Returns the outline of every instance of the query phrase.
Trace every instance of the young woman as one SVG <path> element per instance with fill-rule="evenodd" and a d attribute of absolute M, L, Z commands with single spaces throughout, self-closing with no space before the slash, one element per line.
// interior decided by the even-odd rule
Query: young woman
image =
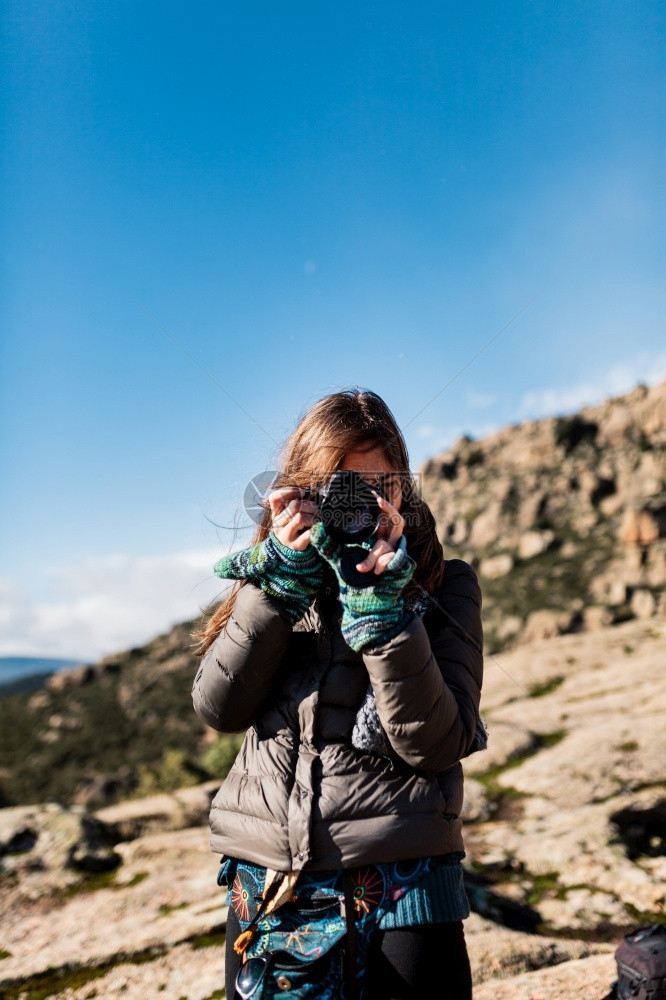
<path fill-rule="evenodd" d="M 479 714 L 483 671 L 481 595 L 475 571 L 461 559 L 445 559 L 432 513 L 415 488 L 404 439 L 386 403 L 374 392 L 351 389 L 327 395 L 308 410 L 283 448 L 278 479 L 251 547 L 221 559 L 214 568 L 219 576 L 237 581 L 197 637 L 202 658 L 192 691 L 195 712 L 209 727 L 224 733 L 246 733 L 240 753 L 210 806 L 211 850 L 222 857 L 217 883 L 228 886 L 226 998 L 286 997 L 357 1000 L 411 1000 L 441 989 L 450 1000 L 471 999 L 473 984 L 462 922 L 470 913 L 461 863 L 465 855 L 459 816 L 463 800 L 462 757 L 485 746 L 485 728 Z M 373 490 L 382 516 L 355 569 L 370 578 L 365 586 L 352 586 L 340 568 L 345 545 L 330 534 L 311 495 L 340 470 L 354 470 Z"/>

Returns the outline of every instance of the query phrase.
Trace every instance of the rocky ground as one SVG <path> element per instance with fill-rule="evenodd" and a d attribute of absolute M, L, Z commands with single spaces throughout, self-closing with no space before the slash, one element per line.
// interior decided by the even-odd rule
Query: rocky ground
<path fill-rule="evenodd" d="M 589 935 L 664 915 L 666 907 L 666 679 L 663 668 L 666 643 L 666 622 L 663 618 L 649 622 L 628 622 L 599 633 L 571 634 L 521 647 L 510 654 L 486 658 L 483 704 L 489 732 L 489 748 L 466 761 L 468 820 L 466 842 L 472 867 L 493 875 L 494 890 L 538 908 L 545 931 Z"/>
<path fill-rule="evenodd" d="M 622 934 L 640 924 L 664 919 L 666 896 L 666 677 L 663 666 L 666 643 L 666 620 L 659 616 L 586 632 L 559 635 L 486 658 L 482 711 L 489 733 L 489 748 L 466 759 L 465 863 L 472 914 L 465 924 L 477 1000 L 602 1000 L 615 977 L 614 950 Z M 184 1000 L 209 1000 L 223 996 L 225 907 L 223 890 L 215 882 L 220 859 L 208 849 L 207 809 L 218 783 L 209 782 L 170 794 L 125 802 L 90 813 L 85 806 L 39 805 L 0 809 L 0 996 L 6 1000 L 106 998 Z"/>

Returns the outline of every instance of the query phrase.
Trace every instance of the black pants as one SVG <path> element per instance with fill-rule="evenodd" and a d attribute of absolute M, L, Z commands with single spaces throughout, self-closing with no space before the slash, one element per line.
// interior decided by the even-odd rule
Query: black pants
<path fill-rule="evenodd" d="M 472 976 L 462 920 L 379 932 L 370 949 L 368 960 L 367 980 L 370 988 L 368 1000 L 421 1000 L 429 995 L 440 996 L 445 1000 L 472 1000 Z M 239 956 L 234 952 L 233 942 L 242 931 L 236 915 L 230 906 L 227 919 L 225 973 L 227 1000 L 233 1000 L 235 993 L 235 980 L 240 962 Z"/>

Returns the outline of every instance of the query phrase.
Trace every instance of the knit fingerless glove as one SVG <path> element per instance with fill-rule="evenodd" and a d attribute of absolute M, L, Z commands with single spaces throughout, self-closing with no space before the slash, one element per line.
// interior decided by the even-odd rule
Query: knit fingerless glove
<path fill-rule="evenodd" d="M 347 644 L 356 651 L 382 644 L 401 632 L 414 616 L 412 612 L 405 610 L 402 597 L 402 591 L 416 569 L 416 561 L 406 552 L 406 538 L 402 536 L 395 554 L 382 574 L 375 575 L 373 571 L 367 571 L 374 583 L 364 587 L 355 587 L 345 581 L 339 572 L 339 560 L 346 546 L 333 540 L 327 532 L 323 522 L 319 521 L 311 529 L 311 544 L 332 567 L 338 580 L 342 609 L 341 630 Z M 362 547 L 369 551 L 376 538 L 362 543 Z"/>
<path fill-rule="evenodd" d="M 253 546 L 221 558 L 214 566 L 214 573 L 221 578 L 232 579 L 247 579 L 255 581 L 264 592 L 282 601 L 291 623 L 295 624 L 308 610 L 312 598 L 322 583 L 324 566 L 315 549 L 309 545 L 304 551 L 298 551 L 282 544 L 272 529 L 267 538 Z"/>

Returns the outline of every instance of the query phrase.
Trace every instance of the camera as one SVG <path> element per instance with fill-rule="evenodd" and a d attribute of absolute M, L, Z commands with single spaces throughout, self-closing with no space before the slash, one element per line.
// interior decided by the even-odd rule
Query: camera
<path fill-rule="evenodd" d="M 317 491 L 307 488 L 303 499 L 308 499 L 319 505 L 319 517 L 324 524 L 329 535 L 335 540 L 344 544 L 360 543 L 373 535 L 379 526 L 381 513 L 379 505 L 371 489 L 357 472 L 344 470 L 335 472 L 324 486 Z"/>
<path fill-rule="evenodd" d="M 303 497 L 317 504 L 319 508 L 319 517 L 331 538 L 345 546 L 339 562 L 339 572 L 347 583 L 359 587 L 371 585 L 377 581 L 373 573 L 356 571 L 355 565 L 364 559 L 368 550 L 360 544 L 370 538 L 380 525 L 381 512 L 378 502 L 371 489 L 359 474 L 352 470 L 339 470 L 334 473 L 323 487 L 316 491 L 311 488 L 305 490 Z"/>

